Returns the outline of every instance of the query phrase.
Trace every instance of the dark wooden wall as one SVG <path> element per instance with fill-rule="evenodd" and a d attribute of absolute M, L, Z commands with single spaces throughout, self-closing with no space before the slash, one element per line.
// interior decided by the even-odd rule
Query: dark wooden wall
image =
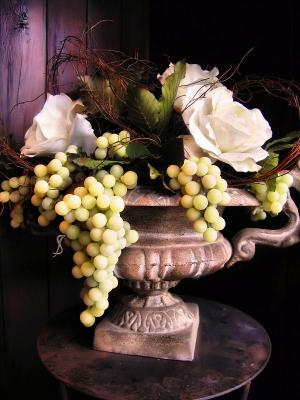
<path fill-rule="evenodd" d="M 25 131 L 31 124 L 33 116 L 39 111 L 45 100 L 47 84 L 46 66 L 48 61 L 56 52 L 67 35 L 81 37 L 84 31 L 99 21 L 110 20 L 85 37 L 86 46 L 120 50 L 132 55 L 138 54 L 142 57 L 147 57 L 148 12 L 147 3 L 136 0 L 82 0 L 72 1 L 50 0 L 0 0 L 0 80 L 1 84 L 0 99 L 0 120 L 10 134 L 22 143 Z M 9 398 L 26 394 L 33 398 L 55 398 L 55 393 L 44 394 L 55 387 L 48 384 L 52 382 L 39 363 L 36 351 L 36 342 L 37 334 L 48 318 L 77 303 L 81 285 L 71 277 L 72 259 L 71 252 L 66 251 L 59 259 L 52 259 L 51 254 L 56 247 L 55 238 L 33 237 L 27 232 L 13 231 L 6 225 L 5 218 L 1 218 L 0 241 L 0 332 L 1 386 Z M 62 92 L 68 91 L 75 76 L 71 67 L 63 67 L 60 72 L 59 85 Z M 18 103 L 24 103 L 14 107 Z"/>
<path fill-rule="evenodd" d="M 168 55 L 173 62 L 185 56 L 188 61 L 212 66 L 217 65 L 223 72 L 230 64 L 236 64 L 251 47 L 255 46 L 254 54 L 244 62 L 243 72 L 275 74 L 300 80 L 299 67 L 299 5 L 291 0 L 277 6 L 272 2 L 241 2 L 237 5 L 227 2 L 222 5 L 192 0 L 182 2 L 166 1 L 120 0 L 59 0 L 0 0 L 0 120 L 21 141 L 34 115 L 43 105 L 47 84 L 46 65 L 66 35 L 81 35 L 85 28 L 100 20 L 111 19 L 115 21 L 87 36 L 86 44 L 90 47 L 95 45 L 112 49 L 120 49 L 132 55 L 137 51 L 144 57 L 149 56 L 164 68 Z M 69 275 L 72 265 L 71 254 L 67 251 L 56 260 L 50 256 L 55 247 L 55 238 L 32 236 L 27 232 L 13 231 L 7 226 L 6 220 L 2 217 L 0 234 L 0 383 L 8 398 L 28 394 L 32 398 L 56 398 L 55 386 L 38 361 L 35 346 L 37 334 L 48 318 L 77 303 L 80 284 Z M 254 260 L 217 273 L 200 281 L 185 281 L 178 287 L 177 292 L 202 296 L 227 303 L 247 312 L 263 324 L 270 334 L 273 345 L 273 354 L 269 366 L 256 382 L 251 396 L 252 400 L 271 398 L 293 400 L 300 398 L 300 370 L 298 361 L 300 353 L 298 320 L 300 316 L 300 306 L 298 295 L 300 284 L 299 246 L 288 249 L 259 248 Z M 273 103 L 268 103 L 265 113 L 272 118 L 278 131 L 293 125 L 295 118 L 284 112 L 273 114 Z M 69 88 L 74 74 L 69 67 L 61 71 L 59 82 L 62 92 Z M 233 231 L 240 217 L 239 213 L 229 216 Z M 22 104 L 12 110 L 13 105 L 36 98 L 36 101 Z"/>

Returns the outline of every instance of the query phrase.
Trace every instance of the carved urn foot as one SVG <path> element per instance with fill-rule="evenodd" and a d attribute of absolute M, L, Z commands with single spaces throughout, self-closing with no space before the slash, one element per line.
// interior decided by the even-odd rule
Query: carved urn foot
<path fill-rule="evenodd" d="M 212 273 L 222 268 L 231 255 L 231 245 L 220 233 L 215 243 L 208 243 L 203 241 L 200 235 L 193 231 L 191 225 L 186 219 L 184 210 L 179 206 L 178 198 L 159 194 L 147 189 L 140 188 L 132 193 L 127 199 L 127 207 L 124 217 L 139 234 L 139 239 L 137 243 L 123 250 L 116 269 L 116 273 L 137 295 L 124 298 L 96 327 L 94 339 L 94 348 L 98 350 L 135 355 L 186 361 L 193 360 L 199 323 L 199 315 L 198 306 L 190 303 L 184 303 L 180 298 L 169 293 L 168 289 L 173 287 L 181 280 L 187 278 L 195 278 Z"/>
<path fill-rule="evenodd" d="M 122 299 L 121 304 L 117 305 L 107 318 L 96 327 L 94 342 L 94 349 L 119 353 L 185 361 L 193 360 L 199 323 L 199 313 L 197 304 L 183 302 L 181 298 L 168 292 L 167 289 L 176 285 L 175 281 L 164 281 L 156 283 L 149 281 L 139 282 L 129 281 L 128 285 L 136 291 L 138 295 L 128 296 Z"/>

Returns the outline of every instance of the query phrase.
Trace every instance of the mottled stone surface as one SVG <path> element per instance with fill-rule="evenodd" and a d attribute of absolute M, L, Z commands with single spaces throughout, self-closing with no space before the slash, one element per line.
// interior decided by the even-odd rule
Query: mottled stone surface
<path fill-rule="evenodd" d="M 168 306 L 152 308 L 134 307 L 129 308 L 128 306 L 118 307 L 109 319 L 105 319 L 96 326 L 93 347 L 96 350 L 133 355 L 139 355 L 149 357 L 186 361 L 190 361 L 194 359 L 194 353 L 197 337 L 199 321 L 199 313 L 197 304 L 180 302 L 172 306 Z"/>
<path fill-rule="evenodd" d="M 185 211 L 180 206 L 160 205 L 155 207 L 145 206 L 127 206 L 123 216 L 139 234 L 139 239 L 137 243 L 123 250 L 115 270 L 116 275 L 127 282 L 137 295 L 117 305 L 113 311 L 109 311 L 106 317 L 95 329 L 94 348 L 98 350 L 160 358 L 165 358 L 186 361 L 192 360 L 194 355 L 199 319 L 198 307 L 192 304 L 186 305 L 179 297 L 168 294 L 168 288 L 173 286 L 182 279 L 189 278 L 195 278 L 212 273 L 222 268 L 231 255 L 231 247 L 228 241 L 219 233 L 216 243 L 206 243 L 199 234 L 194 232 L 191 225 L 185 216 Z M 148 197 L 160 204 L 165 204 L 159 195 L 152 195 Z"/>
<path fill-rule="evenodd" d="M 180 205 L 180 194 L 175 194 L 169 193 L 165 191 L 159 191 L 157 188 L 144 186 L 140 186 L 132 190 L 127 193 L 125 200 L 127 206 L 134 206 L 157 207 L 166 206 L 175 207 Z M 248 191 L 243 189 L 235 188 L 228 188 L 228 192 L 231 198 L 229 206 L 258 206 L 259 203 L 255 196 Z"/>

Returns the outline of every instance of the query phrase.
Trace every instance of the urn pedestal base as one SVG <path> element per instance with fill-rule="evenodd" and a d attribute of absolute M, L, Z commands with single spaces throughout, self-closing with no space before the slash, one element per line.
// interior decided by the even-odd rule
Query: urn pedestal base
<path fill-rule="evenodd" d="M 129 296 L 123 299 L 122 304 L 117 306 L 110 315 L 99 323 L 96 328 L 94 338 L 94 349 L 97 350 L 124 354 L 185 361 L 193 361 L 196 343 L 199 323 L 199 312 L 198 305 L 191 303 L 184 303 L 180 298 L 166 292 L 144 297 Z"/>

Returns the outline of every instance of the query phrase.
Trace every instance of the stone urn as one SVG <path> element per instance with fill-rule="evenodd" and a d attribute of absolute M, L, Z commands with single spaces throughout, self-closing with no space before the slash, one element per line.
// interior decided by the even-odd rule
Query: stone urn
<path fill-rule="evenodd" d="M 201 315 L 196 304 L 186 303 L 179 297 L 171 294 L 168 290 L 176 285 L 180 280 L 188 278 L 199 278 L 217 271 L 226 265 L 231 266 L 236 262 L 249 260 L 254 256 L 256 244 L 265 244 L 275 246 L 289 246 L 299 241 L 300 229 L 298 209 L 290 197 L 284 209 L 289 219 L 287 224 L 283 229 L 273 230 L 251 228 L 243 229 L 232 240 L 232 244 L 219 232 L 216 243 L 208 243 L 202 240 L 199 234 L 194 232 L 190 223 L 185 216 L 185 211 L 179 204 L 179 196 L 171 196 L 155 192 L 152 188 L 138 187 L 128 195 L 126 200 L 127 206 L 123 216 L 140 235 L 139 241 L 123 251 L 115 272 L 135 294 L 123 298 L 96 327 L 94 337 L 94 349 L 103 351 L 186 361 L 193 360 L 198 331 L 201 327 Z M 258 202 L 249 192 L 237 189 L 228 189 L 231 196 L 230 206 L 257 206 Z"/>

